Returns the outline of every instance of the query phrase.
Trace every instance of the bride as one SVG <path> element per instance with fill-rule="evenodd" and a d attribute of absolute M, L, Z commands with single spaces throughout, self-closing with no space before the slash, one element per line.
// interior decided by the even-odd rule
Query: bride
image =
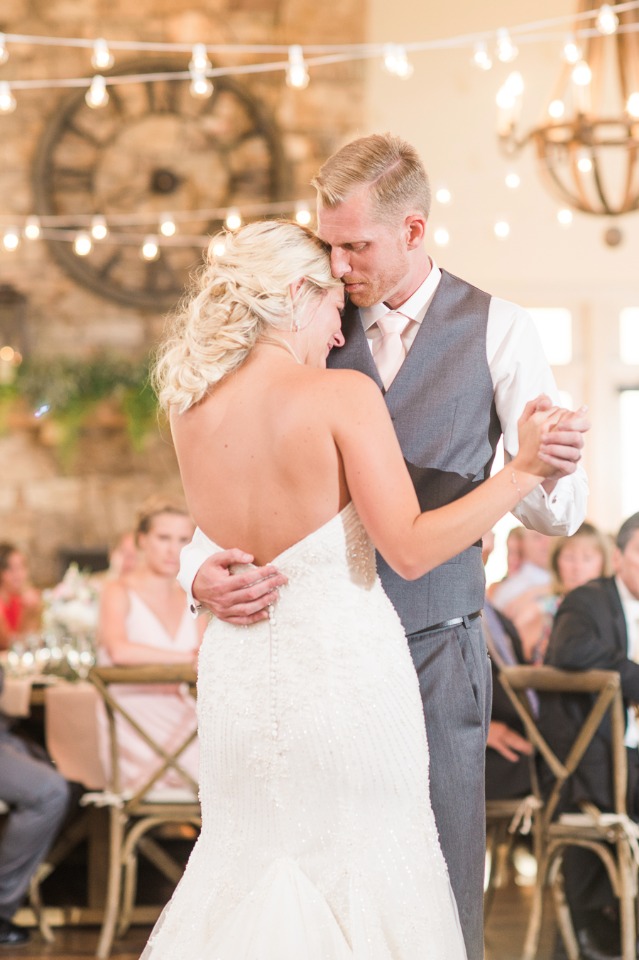
<path fill-rule="evenodd" d="M 429 801 L 428 749 L 417 679 L 400 621 L 375 575 L 375 547 L 401 576 L 415 579 L 474 542 L 554 468 L 537 450 L 562 412 L 542 401 L 528 404 L 519 423 L 519 452 L 510 465 L 467 497 L 422 515 L 379 388 L 361 373 L 324 368 L 329 350 L 342 345 L 343 285 L 332 277 L 326 246 L 308 230 L 287 222 L 260 222 L 224 236 L 225 253 L 215 256 L 212 242 L 197 294 L 185 306 L 160 354 L 155 374 L 161 402 L 168 410 L 188 506 L 199 528 L 195 536 L 211 552 L 240 543 L 259 566 L 273 560 L 289 580 L 267 620 L 245 627 L 211 621 L 199 657 L 198 711 L 201 757 L 200 781 L 203 827 L 184 876 L 142 954 L 146 960 L 461 960 L 467 955 Z"/>

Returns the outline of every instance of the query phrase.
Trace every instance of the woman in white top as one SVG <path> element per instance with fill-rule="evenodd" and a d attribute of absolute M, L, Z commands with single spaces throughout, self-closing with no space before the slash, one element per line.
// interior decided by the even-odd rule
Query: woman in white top
<path fill-rule="evenodd" d="M 140 512 L 135 534 L 140 559 L 136 568 L 125 576 L 105 583 L 101 597 L 99 631 L 99 662 L 120 665 L 161 664 L 195 662 L 206 623 L 204 618 L 194 621 L 188 609 L 185 594 L 176 581 L 180 550 L 192 537 L 193 525 L 185 509 L 169 501 L 156 498 L 145 504 Z M 193 700 L 178 688 L 170 686 L 164 688 L 123 688 L 116 691 L 117 698 L 130 715 L 153 731 L 156 738 L 168 751 L 182 741 L 189 730 L 196 728 L 196 714 Z M 122 787 L 131 789 L 148 778 L 150 765 L 158 766 L 158 758 L 130 725 L 119 719 L 119 737 L 122 745 L 120 771 Z M 197 783 L 199 750 L 196 740 L 182 756 L 181 762 Z M 171 770 L 157 786 L 184 786 L 184 780 Z"/>

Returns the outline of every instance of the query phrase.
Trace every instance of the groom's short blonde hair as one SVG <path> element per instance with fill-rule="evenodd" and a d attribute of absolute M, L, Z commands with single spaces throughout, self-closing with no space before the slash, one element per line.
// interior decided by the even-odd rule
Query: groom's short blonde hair
<path fill-rule="evenodd" d="M 428 175 L 419 155 L 413 146 L 399 137 L 387 133 L 363 137 L 348 143 L 329 158 L 311 182 L 317 191 L 320 204 L 330 209 L 345 201 L 357 188 L 369 186 L 374 209 L 380 220 L 388 220 L 410 208 L 417 209 L 428 218 L 431 201 L 431 193 Z"/>

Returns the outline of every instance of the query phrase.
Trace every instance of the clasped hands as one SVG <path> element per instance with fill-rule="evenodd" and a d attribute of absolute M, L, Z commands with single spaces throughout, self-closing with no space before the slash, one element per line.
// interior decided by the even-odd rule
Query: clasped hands
<path fill-rule="evenodd" d="M 551 493 L 559 479 L 574 473 L 581 458 L 584 442 L 584 435 L 590 428 L 590 423 L 586 415 L 587 407 L 583 406 L 576 411 L 555 406 L 547 395 L 541 395 L 526 405 L 519 422 L 520 432 L 530 421 L 541 427 L 541 437 L 537 456 L 545 465 L 543 486 L 547 493 Z"/>

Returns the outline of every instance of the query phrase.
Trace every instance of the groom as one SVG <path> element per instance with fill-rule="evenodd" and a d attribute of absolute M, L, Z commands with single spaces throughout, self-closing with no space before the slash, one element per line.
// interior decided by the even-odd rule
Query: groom
<path fill-rule="evenodd" d="M 313 182 L 318 194 L 318 234 L 330 247 L 333 274 L 344 281 L 349 301 L 344 318 L 345 346 L 330 353 L 329 366 L 355 368 L 369 375 L 384 393 L 423 510 L 437 507 L 460 497 L 488 477 L 499 437 L 503 434 L 507 457 L 517 450 L 517 421 L 527 401 L 543 392 L 556 399 L 556 388 L 529 315 L 515 305 L 496 299 L 437 267 L 424 249 L 431 194 L 424 166 L 413 147 L 395 136 L 363 137 L 343 147 L 326 162 Z M 469 960 L 483 958 L 482 897 L 485 847 L 484 778 L 485 739 L 490 716 L 490 669 L 479 618 L 485 592 L 480 542 L 415 582 L 403 581 L 378 557 L 378 568 L 385 589 L 402 618 L 420 682 L 430 750 L 431 800 L 461 919 Z M 229 578 L 227 567 L 246 558 L 240 551 L 224 551 L 203 564 L 195 548 L 186 548 L 180 579 L 185 588 L 222 619 L 244 624 L 262 618 L 284 580 L 271 566 Z M 554 476 L 522 501 L 515 512 L 524 524 L 547 534 L 571 534 L 584 519 L 587 490 L 585 475 L 578 465 L 587 423 L 581 411 L 561 423 L 547 452 L 561 464 Z"/>

